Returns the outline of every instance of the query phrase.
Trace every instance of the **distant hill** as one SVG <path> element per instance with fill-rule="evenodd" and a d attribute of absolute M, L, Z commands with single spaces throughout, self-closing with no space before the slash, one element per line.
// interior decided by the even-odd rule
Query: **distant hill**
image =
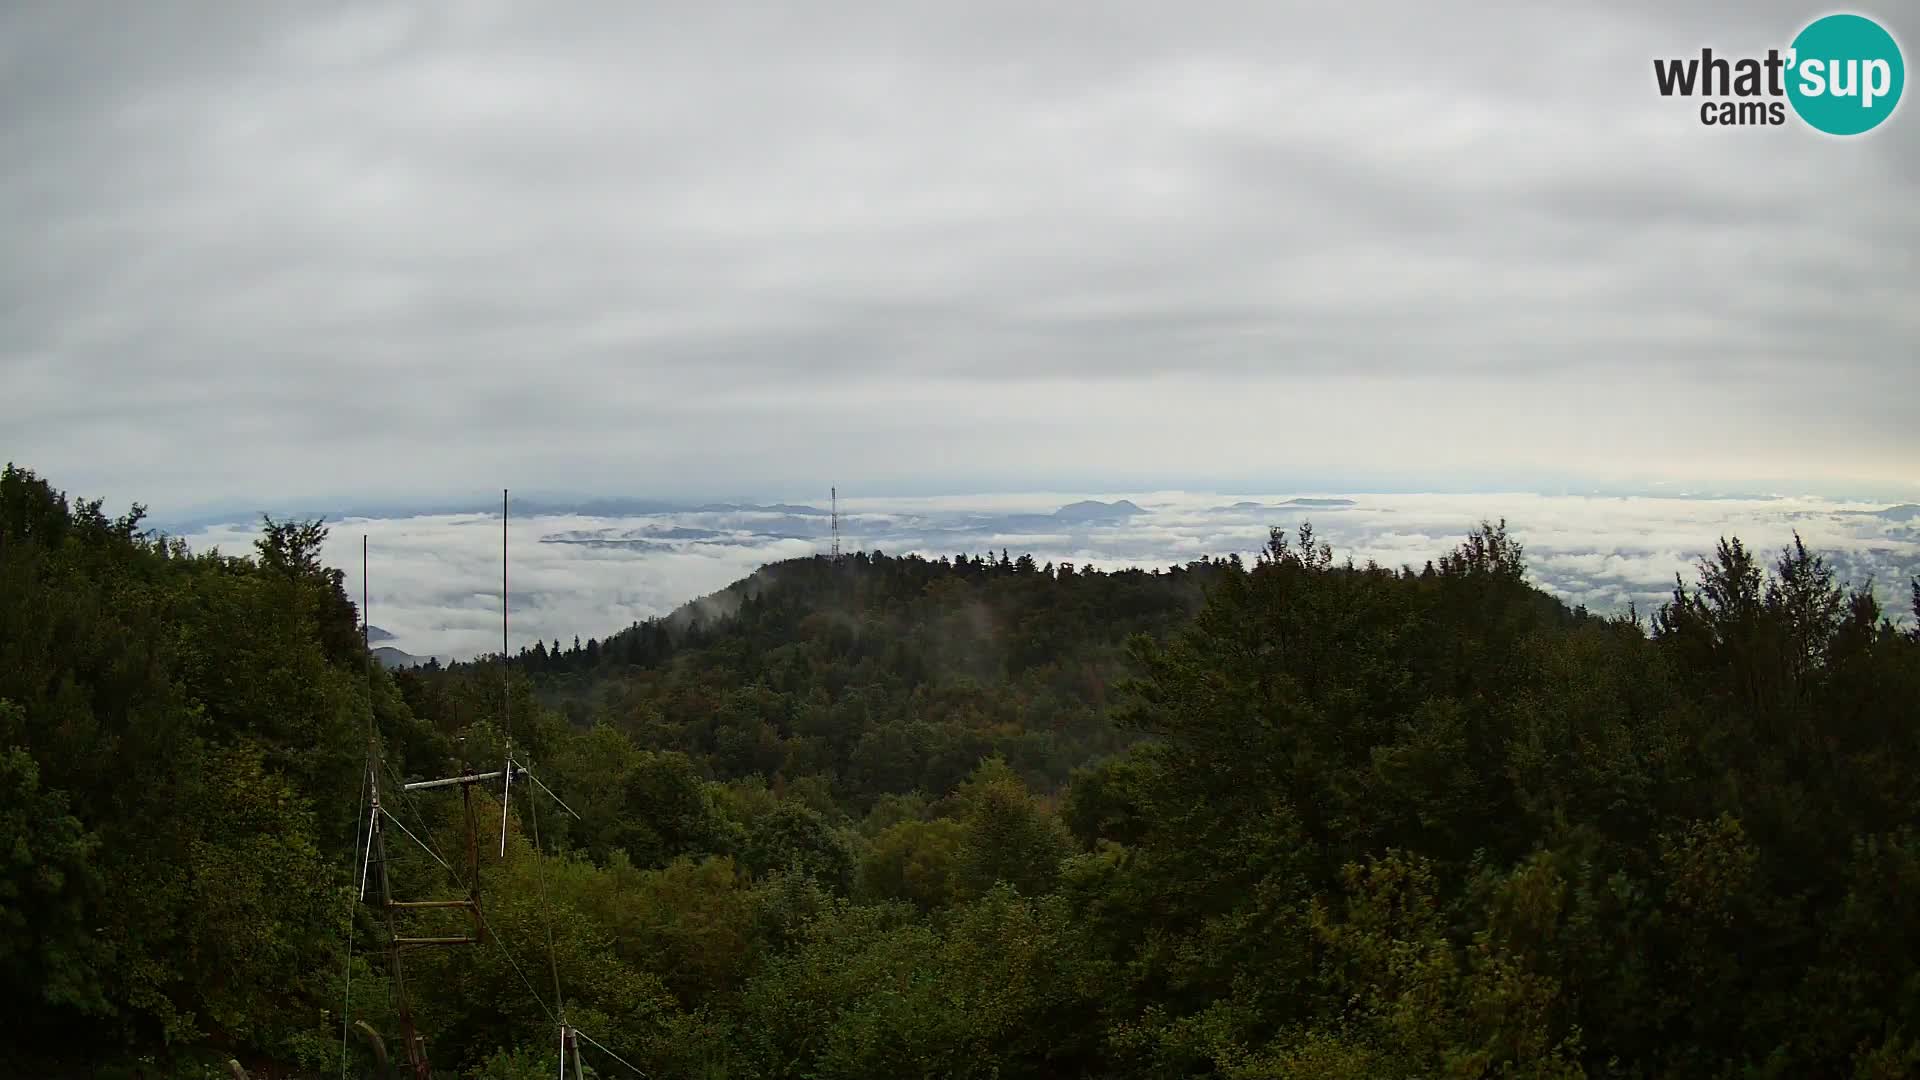
<path fill-rule="evenodd" d="M 1111 504 L 1094 500 L 1085 500 L 1064 506 L 1055 511 L 1052 517 L 1058 521 L 1077 523 L 1089 523 L 1121 521 L 1144 512 L 1141 508 L 1127 500 L 1122 499 Z"/>
<path fill-rule="evenodd" d="M 366 640 L 371 643 L 393 640 L 393 634 L 377 626 L 370 625 L 366 626 Z"/>
<path fill-rule="evenodd" d="M 817 556 L 778 562 L 673 612 L 560 654 L 522 650 L 515 663 L 540 681 L 542 699 L 583 720 L 595 710 L 646 721 L 630 733 L 649 747 L 686 751 L 718 777 L 801 775 L 833 765 L 843 796 L 863 804 L 887 793 L 950 790 L 985 754 L 1000 753 L 1032 783 L 1054 790 L 1073 769 L 1127 744 L 1133 736 L 1108 725 L 1103 708 L 1124 668 L 1125 642 L 1137 632 L 1159 639 L 1188 620 L 1202 603 L 1204 583 L 1227 569 L 1206 559 L 1162 571 L 1062 569 L 1019 559 L 968 557 L 957 561 L 856 553 L 837 561 Z M 1083 506 L 1078 512 L 1124 516 L 1138 509 L 1126 502 Z M 455 664 L 452 678 L 472 673 L 473 665 Z"/>
<path fill-rule="evenodd" d="M 1060 507 L 1050 514 L 1038 513 L 1017 513 L 976 517 L 969 525 L 969 530 L 1055 530 L 1063 526 L 1097 526 L 1121 523 L 1146 512 L 1131 501 L 1123 499 L 1111 503 L 1094 500 L 1083 500 Z"/>
<path fill-rule="evenodd" d="M 416 656 L 391 646 L 384 646 L 373 649 L 373 656 L 382 666 L 388 669 L 404 668 L 427 664 L 431 658 Z"/>

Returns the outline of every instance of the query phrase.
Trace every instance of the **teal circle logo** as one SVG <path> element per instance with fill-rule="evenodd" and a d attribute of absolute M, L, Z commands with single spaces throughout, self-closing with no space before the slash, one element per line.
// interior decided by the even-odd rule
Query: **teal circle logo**
<path fill-rule="evenodd" d="M 1818 19 L 1802 29 L 1791 44 L 1788 96 L 1793 108 L 1808 125 L 1827 134 L 1849 136 L 1864 133 L 1884 122 L 1897 107 L 1904 87 L 1904 61 L 1898 45 L 1890 33 L 1873 20 L 1855 14 L 1834 14 Z"/>

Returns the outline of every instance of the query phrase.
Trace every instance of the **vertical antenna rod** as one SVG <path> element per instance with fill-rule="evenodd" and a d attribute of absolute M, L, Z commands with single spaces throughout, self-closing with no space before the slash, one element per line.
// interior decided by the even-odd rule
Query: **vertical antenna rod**
<path fill-rule="evenodd" d="M 410 1064 L 417 1080 L 426 1080 L 430 1072 L 424 1041 L 417 1033 L 408 998 L 402 954 L 402 940 L 399 934 L 381 818 L 383 812 L 376 759 L 375 723 L 372 699 L 373 677 L 370 637 L 367 537 L 363 533 L 363 594 L 362 607 L 363 647 L 368 648 L 365 665 L 368 687 L 368 779 L 371 795 L 367 864 L 363 866 L 361 890 L 364 897 L 367 866 L 377 862 L 381 869 L 377 879 L 387 928 L 387 949 L 397 1015 Z"/>
<path fill-rule="evenodd" d="M 364 804 L 367 791 L 372 782 L 373 761 L 371 682 L 370 624 L 368 596 L 368 538 L 363 532 L 363 599 L 360 611 L 363 627 L 363 644 L 369 689 L 368 709 L 369 719 L 368 759 L 361 779 L 360 796 Z M 349 905 L 346 932 L 347 941 L 342 1020 L 341 1077 L 346 1080 L 348 1065 L 347 1053 L 351 1004 L 353 956 L 355 941 L 354 911 Z M 363 902 L 365 898 L 367 868 L 371 858 L 370 841 L 363 862 L 359 898 Z M 361 844 L 357 823 L 353 845 L 357 857 Z M 370 817 L 368 826 L 369 842 L 374 824 Z"/>
<path fill-rule="evenodd" d="M 368 595 L 368 537 L 363 533 L 363 600 L 361 610 L 363 626 L 363 646 L 368 649 L 367 670 L 371 687 L 370 622 Z"/>
<path fill-rule="evenodd" d="M 507 835 L 508 814 L 513 766 L 509 710 L 510 685 L 507 664 L 508 620 L 508 489 L 503 488 L 502 513 L 502 665 L 503 682 L 502 725 L 506 747 L 505 778 L 502 801 L 500 856 L 504 858 Z"/>
<path fill-rule="evenodd" d="M 370 648 L 370 610 L 368 576 L 368 537 L 363 533 L 363 566 L 362 571 L 363 597 L 361 609 L 363 636 L 364 663 L 368 695 L 367 724 L 367 758 L 363 783 L 372 784 L 375 792 L 374 807 L 369 817 L 368 830 L 369 839 L 363 863 L 360 891 L 361 900 L 365 900 L 367 871 L 372 859 L 372 834 L 377 825 L 379 813 L 377 785 L 374 781 L 376 753 L 375 720 L 372 700 L 373 688 L 372 660 Z M 351 951 L 351 936 L 348 945 Z"/>
<path fill-rule="evenodd" d="M 370 647 L 370 613 L 368 555 L 368 536 L 363 533 L 363 558 L 362 575 L 363 595 L 361 609 L 363 632 L 363 650 L 365 654 L 365 671 L 368 693 L 368 749 L 370 770 L 375 752 L 375 719 L 373 703 L 373 660 Z"/>
<path fill-rule="evenodd" d="M 508 652 L 508 493 L 508 489 L 503 488 L 502 541 L 502 645 L 503 671 Z"/>
<path fill-rule="evenodd" d="M 377 773 L 372 780 L 372 801 L 375 808 L 371 841 L 381 872 L 378 876 L 381 905 L 385 913 L 387 928 L 389 964 L 392 978 L 397 1017 L 412 1069 L 416 1080 L 429 1080 L 430 1070 L 424 1040 L 418 1033 L 410 1007 L 402 958 L 403 940 L 400 936 L 396 915 L 398 907 L 394 901 L 381 820 L 380 788 Z"/>
<path fill-rule="evenodd" d="M 366 649 L 368 756 L 365 780 L 371 797 L 366 850 L 360 880 L 360 899 L 365 901 L 371 867 L 378 864 L 379 874 L 373 875 L 386 925 L 386 947 L 392 984 L 391 998 L 406 1048 L 413 1080 L 430 1080 L 431 1071 L 425 1040 L 417 1030 L 407 990 L 403 952 L 417 947 L 474 944 L 488 937 L 480 906 L 477 836 L 471 803 L 471 786 L 501 774 L 474 775 L 465 753 L 465 736 L 460 739 L 459 776 L 394 785 L 402 799 L 410 790 L 458 785 L 463 789 L 469 876 L 465 883 L 433 848 L 406 829 L 382 801 L 376 719 L 373 705 L 373 659 L 370 651 L 370 576 L 368 572 L 368 539 L 363 535 L 362 647 Z M 385 843 L 384 821 L 390 820 L 466 886 L 465 900 L 396 900 Z M 467 908 L 473 921 L 473 932 L 463 936 L 402 936 L 401 913 L 430 908 Z M 384 1041 L 363 1022 L 359 1025 L 372 1041 L 374 1053 L 384 1061 Z M 353 936 L 348 936 L 348 1003 L 350 1005 Z M 343 1033 L 342 1076 L 348 1067 Z M 347 1010 L 343 1008 L 343 1032 L 347 1030 Z"/>

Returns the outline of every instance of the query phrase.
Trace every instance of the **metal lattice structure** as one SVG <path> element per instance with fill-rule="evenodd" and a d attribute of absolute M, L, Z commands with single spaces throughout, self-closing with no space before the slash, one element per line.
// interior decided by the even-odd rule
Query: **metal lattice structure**
<path fill-rule="evenodd" d="M 508 492 L 502 491 L 502 677 L 501 724 L 506 757 L 500 770 L 476 773 L 466 759 L 464 736 L 455 776 L 390 785 L 388 791 L 409 802 L 413 793 L 458 786 L 464 804 L 464 875 L 442 858 L 429 841 L 408 829 L 382 799 L 382 763 L 375 724 L 366 539 L 363 535 L 362 602 L 363 646 L 367 651 L 367 763 L 363 792 L 370 800 L 358 899 L 366 903 L 370 879 L 377 889 L 377 905 L 385 924 L 384 941 L 396 1015 L 413 1080 L 431 1080 L 431 1069 L 425 1039 L 416 1029 L 405 977 L 406 955 L 421 948 L 499 943 L 489 929 L 481 903 L 478 834 L 473 797 L 474 785 L 502 782 L 501 857 L 505 857 L 512 782 L 516 776 L 532 784 L 527 789 L 535 859 L 542 860 L 533 788 L 537 788 L 574 819 L 580 816 L 514 757 L 509 717 L 511 694 L 508 643 Z M 464 897 L 416 900 L 396 900 L 388 862 L 386 831 L 389 824 L 423 850 L 465 890 Z M 544 870 L 541 866 L 542 903 L 548 923 L 548 950 L 554 978 L 554 1008 L 547 1011 L 559 1029 L 560 1070 L 563 1080 L 570 1066 L 576 1080 L 582 1076 L 581 1039 L 638 1074 L 638 1069 L 568 1023 L 552 939 L 550 910 L 546 908 Z M 471 929 L 463 934 L 407 934 L 401 919 L 432 910 L 464 910 Z M 390 1068 L 384 1039 L 362 1020 L 357 1026 L 375 1058 L 376 1068 L 384 1077 Z M 348 1023 L 351 1006 L 351 932 L 350 928 L 346 1005 L 343 1009 L 342 1076 L 346 1076 Z M 431 834 L 423 816 L 417 823 Z"/>

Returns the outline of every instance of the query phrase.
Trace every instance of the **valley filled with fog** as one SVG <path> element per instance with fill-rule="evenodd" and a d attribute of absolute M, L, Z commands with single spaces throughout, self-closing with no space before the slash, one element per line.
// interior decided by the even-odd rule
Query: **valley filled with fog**
<path fill-rule="evenodd" d="M 1771 559 L 1796 533 L 1835 566 L 1839 580 L 1874 583 L 1885 607 L 1906 614 L 1908 578 L 1920 573 L 1920 506 L 1789 497 L 1709 498 L 1511 494 L 1278 494 L 1262 496 L 1153 492 L 1091 495 L 1066 493 L 840 500 L 842 548 L 933 557 L 1006 551 L 1045 563 L 1150 568 L 1236 553 L 1251 559 L 1272 526 L 1293 530 L 1308 521 L 1340 558 L 1417 567 L 1447 550 L 1480 520 L 1504 518 L 1524 546 L 1530 579 L 1568 603 L 1611 612 L 1635 602 L 1643 614 L 1670 595 L 1676 572 L 1692 580 L 1692 566 L 1724 536 L 1736 536 Z M 511 646 L 603 636 L 721 588 L 767 563 L 829 550 L 833 525 L 825 500 L 815 504 L 695 504 L 645 513 L 515 512 L 510 522 Z M 349 594 L 360 597 L 360 543 L 369 538 L 372 623 L 393 636 L 382 643 L 420 657 L 465 658 L 499 649 L 500 519 L 496 512 L 332 519 L 325 560 L 346 572 Z M 194 551 L 249 552 L 257 521 L 197 527 L 186 535 Z"/>

